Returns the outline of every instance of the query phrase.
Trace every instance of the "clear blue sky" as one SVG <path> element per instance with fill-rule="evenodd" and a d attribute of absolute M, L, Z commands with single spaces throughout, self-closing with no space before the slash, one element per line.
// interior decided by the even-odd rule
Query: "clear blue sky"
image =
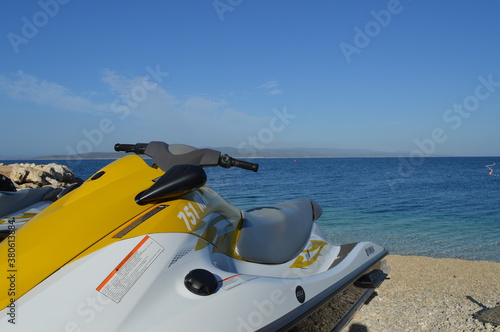
<path fill-rule="evenodd" d="M 500 156 L 500 2 L 494 0 L 474 1 L 453 0 L 349 1 L 231 0 L 209 1 L 113 1 L 41 0 L 37 1 L 3 1 L 0 5 L 0 96 L 2 139 L 0 157 L 111 151 L 115 142 L 130 143 L 158 140 L 202 146 L 228 146 L 259 149 L 282 147 L 329 147 L 433 155 Z"/>

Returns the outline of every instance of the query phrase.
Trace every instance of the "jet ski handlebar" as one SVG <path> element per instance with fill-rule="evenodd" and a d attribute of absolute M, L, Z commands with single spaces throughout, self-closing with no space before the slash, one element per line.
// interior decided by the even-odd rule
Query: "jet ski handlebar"
<path fill-rule="evenodd" d="M 219 166 L 226 168 L 235 167 L 253 171 L 253 172 L 257 172 L 259 167 L 260 166 L 256 163 L 247 162 L 245 161 L 236 159 L 231 157 L 226 154 L 220 156 L 219 162 Z"/>
<path fill-rule="evenodd" d="M 225 168 L 236 167 L 257 172 L 259 167 L 258 164 L 236 159 L 231 157 L 226 154 L 222 155 L 217 151 L 209 149 L 197 149 L 193 147 L 185 145 L 171 145 L 161 142 L 151 142 L 149 143 L 125 144 L 115 144 L 114 151 L 132 152 L 138 154 L 145 154 L 153 158 L 154 162 L 162 169 L 166 171 L 172 166 L 176 164 L 189 164 L 198 165 L 203 167 L 218 166 Z"/>
<path fill-rule="evenodd" d="M 149 144 L 144 143 L 130 144 L 121 144 L 117 143 L 114 147 L 115 151 L 120 152 L 125 152 L 130 153 L 128 152 L 133 152 L 137 154 L 144 154 L 147 146 Z"/>

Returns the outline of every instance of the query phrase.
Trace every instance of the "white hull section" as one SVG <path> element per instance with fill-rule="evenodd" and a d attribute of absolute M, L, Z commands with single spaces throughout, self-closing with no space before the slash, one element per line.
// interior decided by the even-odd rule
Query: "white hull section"
<path fill-rule="evenodd" d="M 309 266 L 291 268 L 295 259 L 284 264 L 270 265 L 251 263 L 233 259 L 220 253 L 211 244 L 196 250 L 200 238 L 192 234 L 178 233 L 160 233 L 124 240 L 111 245 L 63 267 L 15 302 L 15 306 L 0 311 L 1 332 L 16 331 L 121 331 L 248 331 L 272 329 L 269 324 L 301 313 L 358 276 L 387 253 L 383 248 L 370 242 L 358 243 L 340 263 L 334 264 L 339 255 L 339 247 L 329 245 L 303 252 L 305 261 L 315 259 Z M 184 278 L 192 269 L 204 269 L 213 273 L 219 282 L 218 290 L 213 294 L 206 296 L 195 295 L 184 286 Z M 316 228 L 311 239 L 320 238 L 320 233 Z"/>

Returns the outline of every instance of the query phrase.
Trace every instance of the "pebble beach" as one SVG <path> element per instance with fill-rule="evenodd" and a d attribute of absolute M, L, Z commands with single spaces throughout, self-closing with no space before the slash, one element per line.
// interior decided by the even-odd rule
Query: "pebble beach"
<path fill-rule="evenodd" d="M 473 261 L 443 258 L 433 258 L 417 256 L 404 256 L 390 255 L 386 259 L 391 269 L 388 280 L 383 283 L 369 303 L 363 306 L 350 323 L 343 331 L 355 332 L 402 331 L 500 331 L 500 326 L 484 322 L 484 313 L 489 309 L 500 306 L 500 263 L 484 261 Z M 498 314 L 494 319 L 498 320 Z M 481 320 L 477 319 L 478 314 Z"/>

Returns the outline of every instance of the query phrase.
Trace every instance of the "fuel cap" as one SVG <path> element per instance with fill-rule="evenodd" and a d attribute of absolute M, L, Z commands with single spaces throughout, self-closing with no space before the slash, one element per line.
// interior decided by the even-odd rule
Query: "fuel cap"
<path fill-rule="evenodd" d="M 217 290 L 218 284 L 216 277 L 210 272 L 206 270 L 202 269 L 196 269 L 191 271 L 185 276 L 184 283 L 187 289 L 196 295 L 205 296 L 213 294 Z"/>

